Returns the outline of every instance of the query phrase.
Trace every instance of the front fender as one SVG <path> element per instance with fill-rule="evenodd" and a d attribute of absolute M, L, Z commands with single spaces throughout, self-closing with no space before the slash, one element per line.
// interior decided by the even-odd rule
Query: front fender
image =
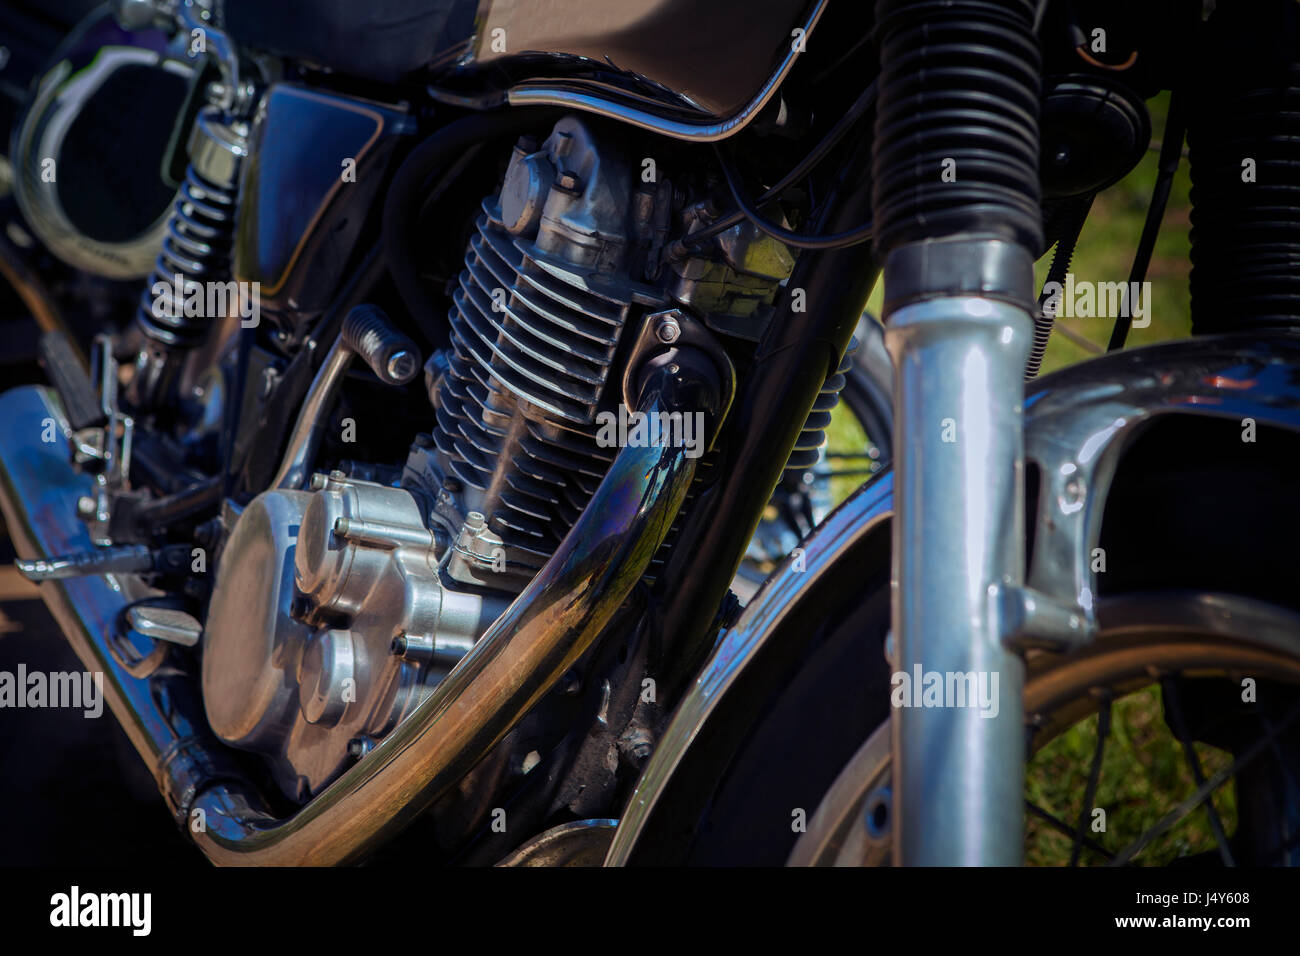
<path fill-rule="evenodd" d="M 1300 436 L 1300 334 L 1281 332 L 1205 337 L 1107 355 L 1044 377 L 1031 385 L 1026 398 L 1026 460 L 1037 473 L 1036 511 L 1029 520 L 1032 548 L 1027 585 L 1094 620 L 1097 589 L 1095 552 L 1119 464 L 1149 425 L 1173 417 L 1239 421 L 1245 440 L 1268 428 Z M 605 863 L 670 862 L 691 838 L 691 826 L 711 801 L 717 786 L 771 700 L 774 680 L 790 680 L 782 650 L 795 644 L 834 599 L 856 591 L 865 599 L 864 583 L 887 573 L 893 485 L 891 472 L 873 477 L 831 514 L 769 578 L 733 626 L 722 633 L 714 651 L 678 707 L 623 814 Z"/>

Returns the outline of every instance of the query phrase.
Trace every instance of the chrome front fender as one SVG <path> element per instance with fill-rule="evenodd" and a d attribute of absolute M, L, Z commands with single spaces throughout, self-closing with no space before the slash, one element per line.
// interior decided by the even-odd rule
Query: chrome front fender
<path fill-rule="evenodd" d="M 1118 465 L 1137 437 L 1153 422 L 1169 416 L 1227 419 L 1300 433 L 1300 333 L 1248 334 L 1196 338 L 1103 356 L 1040 379 L 1030 387 L 1026 400 L 1026 458 L 1040 473 L 1038 508 L 1031 522 L 1035 543 L 1027 580 L 1028 587 L 1093 620 L 1096 583 L 1091 560 L 1100 536 L 1102 518 Z M 700 772 L 699 754 L 706 751 L 716 773 L 733 754 L 738 742 L 718 742 L 721 704 L 727 701 L 727 722 L 735 727 L 737 706 L 744 712 L 747 684 L 762 665 L 763 651 L 818 614 L 809 596 L 836 574 L 863 581 L 867 572 L 845 561 L 867 538 L 887 533 L 894 495 L 890 471 L 872 478 L 830 515 L 766 581 L 733 626 L 723 632 L 709 660 L 677 709 L 624 812 L 605 865 L 635 864 L 646 846 L 657 839 L 658 816 L 677 813 L 701 791 L 701 783 L 684 778 Z"/>

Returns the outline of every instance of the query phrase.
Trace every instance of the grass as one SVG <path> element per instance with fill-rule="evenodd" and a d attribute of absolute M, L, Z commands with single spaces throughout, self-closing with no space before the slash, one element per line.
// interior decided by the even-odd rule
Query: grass
<path fill-rule="evenodd" d="M 1093 807 L 1082 806 L 1097 739 L 1098 716 L 1090 716 L 1045 746 L 1028 764 L 1026 797 L 1056 818 L 1074 825 L 1083 813 L 1092 823 L 1094 807 L 1105 811 L 1105 832 L 1087 831 L 1087 836 L 1113 853 L 1135 840 L 1197 787 L 1181 747 L 1165 727 L 1160 689 L 1154 685 L 1115 701 L 1111 729 L 1104 752 L 1099 784 Z M 1178 858 L 1216 851 L 1216 844 L 1205 809 L 1196 809 L 1186 819 L 1153 840 L 1138 857 L 1145 865 L 1166 864 Z M 1064 865 L 1071 859 L 1071 839 L 1046 822 L 1030 816 L 1026 839 L 1026 861 L 1031 865 Z M 1211 795 L 1226 832 L 1233 833 L 1237 818 L 1236 794 L 1227 784 Z M 1198 743 L 1193 745 L 1206 778 L 1232 763 L 1231 754 Z M 1100 855 L 1085 850 L 1078 861 L 1084 865 L 1105 865 Z"/>
<path fill-rule="evenodd" d="M 1135 838 L 1195 788 L 1181 746 L 1165 728 L 1159 688 L 1151 687 L 1116 702 L 1095 805 L 1107 811 L 1107 833 L 1088 835 L 1114 852 Z M 1152 148 L 1129 174 L 1097 197 L 1081 235 L 1070 270 L 1077 281 L 1126 282 L 1157 174 L 1157 152 Z M 1150 326 L 1129 331 L 1128 345 L 1133 347 L 1190 335 L 1189 269 L 1190 183 L 1185 159 L 1177 172 L 1146 279 L 1151 282 Z M 1027 796 L 1042 808 L 1073 825 L 1079 817 L 1096 739 L 1097 721 L 1095 714 L 1063 733 L 1035 756 L 1028 769 Z M 1114 320 L 1097 318 L 1060 318 L 1043 361 L 1043 374 L 1086 360 L 1106 347 Z M 1140 862 L 1162 863 L 1178 857 L 1214 850 L 1215 844 L 1204 810 L 1199 810 L 1151 844 L 1139 857 Z M 1071 841 L 1053 827 L 1032 817 L 1027 834 L 1027 863 L 1058 864 L 1070 861 Z M 857 422 L 840 408 L 827 432 L 831 450 L 862 449 L 867 439 Z M 1237 821 L 1233 787 L 1225 785 L 1213 798 L 1229 834 Z M 1229 754 L 1196 744 L 1207 777 L 1230 760 Z M 1162 135 L 1168 98 L 1164 93 L 1147 104 L 1152 115 L 1153 142 Z M 832 485 L 832 498 L 838 503 L 860 484 L 859 478 L 836 478 Z M 878 283 L 866 307 L 873 316 L 879 315 L 884 291 Z M 1040 288 L 1050 265 L 1050 253 L 1037 262 L 1036 275 Z M 1085 851 L 1081 863 L 1097 863 L 1100 858 Z"/>

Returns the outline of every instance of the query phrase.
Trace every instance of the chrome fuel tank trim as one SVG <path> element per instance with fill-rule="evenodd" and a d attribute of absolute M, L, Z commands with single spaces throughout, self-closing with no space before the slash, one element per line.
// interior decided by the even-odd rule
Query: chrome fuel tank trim
<path fill-rule="evenodd" d="M 791 43 L 781 62 L 752 100 L 737 112 L 721 120 L 697 121 L 671 118 L 587 88 L 579 80 L 530 82 L 512 86 L 507 93 L 507 102 L 512 106 L 553 106 L 596 114 L 675 139 L 697 142 L 716 142 L 730 137 L 748 125 L 766 106 L 790 72 L 826 8 L 829 0 L 817 0 L 802 27 L 803 44 Z"/>

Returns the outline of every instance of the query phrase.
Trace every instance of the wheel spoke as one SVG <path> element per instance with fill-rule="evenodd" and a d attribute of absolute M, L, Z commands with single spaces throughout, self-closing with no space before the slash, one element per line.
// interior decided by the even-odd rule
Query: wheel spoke
<path fill-rule="evenodd" d="M 1205 777 L 1201 765 L 1188 729 L 1176 680 L 1172 678 L 1165 678 L 1161 682 L 1174 727 L 1175 735 L 1180 741 L 1195 784 L 1199 787 L 1205 785 Z M 1210 794 L 1204 802 L 1209 824 L 1225 866 L 1233 867 L 1235 863 L 1221 819 Z"/>
<path fill-rule="evenodd" d="M 1268 736 L 1254 743 L 1235 759 L 1232 764 L 1211 776 L 1190 796 L 1175 807 L 1147 831 L 1117 854 L 1111 861 L 1111 865 L 1125 864 L 1157 837 L 1178 823 L 1181 819 L 1194 810 L 1215 790 L 1258 756 L 1275 736 L 1286 730 L 1300 714 L 1300 700 L 1287 713 L 1285 717 Z"/>
<path fill-rule="evenodd" d="M 1058 818 L 1043 808 L 1026 799 L 1026 807 L 1034 815 L 1068 837 L 1075 839 L 1076 835 L 1075 829 L 1067 822 Z M 1078 837 L 1082 846 L 1094 852 L 1108 861 L 1114 856 L 1104 847 L 1095 841 L 1085 836 Z"/>
<path fill-rule="evenodd" d="M 1110 695 L 1108 691 L 1102 699 L 1102 705 L 1098 713 L 1097 738 L 1087 786 L 1074 837 L 1070 861 L 1070 867 L 1077 866 L 1089 819 L 1098 788 L 1106 742 L 1110 733 L 1112 711 Z"/>

